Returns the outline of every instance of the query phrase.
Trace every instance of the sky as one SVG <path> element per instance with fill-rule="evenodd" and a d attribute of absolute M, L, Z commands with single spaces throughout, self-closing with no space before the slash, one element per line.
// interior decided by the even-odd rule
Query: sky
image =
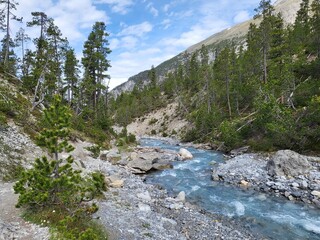
<path fill-rule="evenodd" d="M 249 19 L 254 15 L 254 10 L 259 4 L 260 0 L 142 0 L 18 0 L 17 10 L 11 11 L 18 17 L 23 17 L 23 23 L 12 22 L 10 30 L 13 36 L 21 26 L 25 28 L 27 34 L 31 37 L 39 37 L 40 28 L 26 28 L 26 22 L 32 20 L 31 12 L 39 11 L 44 12 L 53 19 L 62 32 L 63 36 L 67 37 L 71 46 L 75 49 L 79 60 L 82 56 L 83 45 L 92 29 L 93 24 L 97 21 L 102 21 L 106 23 L 107 27 L 109 46 L 112 51 L 108 58 L 111 62 L 111 67 L 107 73 L 111 76 L 110 89 L 126 81 L 130 77 L 142 71 L 150 69 L 152 65 L 156 66 L 178 54 L 193 45 L 222 30 Z M 27 47 L 32 48 L 32 42 L 28 42 Z"/>

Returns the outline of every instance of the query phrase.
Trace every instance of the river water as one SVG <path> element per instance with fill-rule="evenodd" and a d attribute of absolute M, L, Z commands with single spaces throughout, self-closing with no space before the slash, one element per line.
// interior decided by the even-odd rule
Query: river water
<path fill-rule="evenodd" d="M 148 183 L 157 184 L 167 189 L 169 193 L 175 194 L 185 190 L 187 201 L 200 206 L 204 209 L 210 212 L 223 215 L 232 218 L 238 218 L 248 226 L 252 231 L 257 232 L 270 239 L 279 239 L 284 240 L 301 239 L 320 240 L 320 210 L 302 204 L 290 202 L 285 199 L 273 197 L 268 195 L 212 181 L 211 176 L 212 170 L 214 166 L 213 162 L 219 163 L 223 162 L 223 157 L 221 153 L 217 152 L 192 148 L 187 148 L 195 157 L 191 160 L 174 163 L 174 168 L 153 173 L 149 175 L 146 180 Z M 170 144 L 164 141 L 144 138 L 139 141 L 142 146 L 150 146 L 179 151 L 180 146 Z"/>

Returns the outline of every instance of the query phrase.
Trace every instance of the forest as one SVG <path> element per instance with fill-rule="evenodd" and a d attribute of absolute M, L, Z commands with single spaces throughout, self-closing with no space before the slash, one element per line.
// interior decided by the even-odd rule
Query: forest
<path fill-rule="evenodd" d="M 19 16 L 14 15 L 14 10 L 19 6 L 16 1 L 11 0 L 0 2 L 4 9 L 0 19 L 0 23 L 6 34 L 1 41 L 0 64 L 0 70 L 3 74 L 4 78 L 17 80 L 20 93 L 30 97 L 31 104 L 23 114 L 19 110 L 21 116 L 15 116 L 26 120 L 23 116 L 27 115 L 50 105 L 55 94 L 63 95 L 63 102 L 73 110 L 72 127 L 84 133 L 98 141 L 103 142 L 108 139 L 110 124 L 107 108 L 107 81 L 109 77 L 107 73 L 110 63 L 108 56 L 111 51 L 108 46 L 108 35 L 105 22 L 97 22 L 92 26 L 92 30 L 83 46 L 83 56 L 80 62 L 77 58 L 75 52 L 52 18 L 43 12 L 32 12 L 32 21 L 26 23 L 27 30 L 21 27 L 14 37 L 9 28 L 13 21 L 23 21 Z M 6 89 L 1 89 L 3 93 L 3 99 L 0 114 L 0 118 L 4 122 L 7 115 L 12 114 L 18 107 L 17 101 Z M 38 37 L 31 39 L 26 33 L 29 28 L 39 29 Z M 29 132 L 37 132 L 42 127 L 35 124 Z M 29 49 L 25 49 L 26 43 L 33 41 L 33 46 Z M 21 52 L 21 56 L 17 56 L 16 52 Z"/>
<path fill-rule="evenodd" d="M 169 102 L 178 101 L 180 108 L 180 114 L 191 122 L 194 127 L 184 134 L 184 141 L 210 142 L 221 147 L 227 151 L 247 144 L 256 150 L 269 151 L 280 149 L 294 149 L 298 151 L 320 151 L 319 141 L 320 103 L 320 0 L 313 1 L 303 0 L 294 23 L 290 25 L 285 24 L 281 15 L 276 13 L 270 1 L 261 1 L 256 11 L 255 19 L 260 20 L 260 24 L 251 24 L 245 41 L 225 41 L 213 49 L 203 45 L 201 49 L 191 54 L 186 52 L 185 57 L 178 68 L 167 73 L 164 82 L 159 82 L 154 67 L 149 72 L 149 85 L 138 82 L 131 93 L 123 93 L 116 100 L 112 100 L 111 108 L 115 115 L 115 121 L 125 126 L 135 118 L 142 116 L 146 113 L 165 105 Z M 210 57 L 209 51 L 214 53 L 214 62 Z"/>

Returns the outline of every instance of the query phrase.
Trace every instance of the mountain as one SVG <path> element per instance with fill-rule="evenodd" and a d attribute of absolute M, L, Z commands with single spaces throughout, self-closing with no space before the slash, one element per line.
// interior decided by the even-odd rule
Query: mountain
<path fill-rule="evenodd" d="M 250 23 L 259 23 L 259 19 L 254 20 L 252 19 L 236 25 L 230 28 L 224 30 L 220 32 L 216 33 L 204 40 L 198 43 L 191 46 L 183 52 L 172 58 L 160 64 L 155 68 L 159 82 L 162 82 L 167 72 L 171 71 L 179 66 L 180 63 L 185 61 L 188 56 L 194 52 L 199 50 L 203 44 L 208 47 L 210 53 L 211 59 L 214 59 L 214 53 L 215 49 L 223 47 L 226 41 L 231 41 L 240 43 L 244 41 L 250 25 Z M 274 5 L 276 12 L 280 12 L 282 14 L 284 21 L 288 24 L 293 24 L 296 14 L 300 6 L 301 0 L 278 0 Z M 118 86 L 110 92 L 113 96 L 117 96 L 124 92 L 128 91 L 132 91 L 135 85 L 139 82 L 143 85 L 149 82 L 148 73 L 148 69 L 129 78 L 128 81 Z"/>

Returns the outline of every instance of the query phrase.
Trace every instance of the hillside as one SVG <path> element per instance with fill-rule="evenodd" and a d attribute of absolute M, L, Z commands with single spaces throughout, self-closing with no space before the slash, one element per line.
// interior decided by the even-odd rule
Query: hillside
<path fill-rule="evenodd" d="M 222 31 L 214 34 L 206 39 L 188 48 L 183 52 L 172 58 L 160 64 L 155 68 L 159 81 L 162 82 L 167 72 L 177 69 L 180 63 L 186 62 L 185 53 L 189 53 L 189 55 L 196 51 L 200 50 L 201 46 L 205 45 L 214 52 L 214 48 L 215 49 L 220 47 L 219 43 L 226 41 L 231 40 L 235 42 L 243 42 L 244 38 L 248 31 L 250 23 L 258 23 L 259 19 L 254 20 L 249 20 Z M 274 6 L 276 13 L 280 12 L 281 13 L 286 24 L 291 24 L 293 23 L 301 2 L 301 0 L 277 0 Z M 121 92 L 132 91 L 135 85 L 139 82 L 146 83 L 145 84 L 149 82 L 148 75 L 148 69 L 129 78 L 127 82 L 123 83 L 111 91 L 111 95 L 118 96 Z"/>

